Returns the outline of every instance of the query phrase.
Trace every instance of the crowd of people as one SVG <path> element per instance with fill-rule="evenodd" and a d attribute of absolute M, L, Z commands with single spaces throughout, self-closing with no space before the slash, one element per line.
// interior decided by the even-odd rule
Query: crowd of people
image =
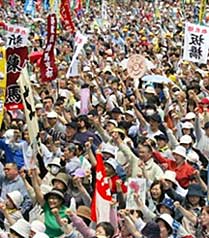
<path fill-rule="evenodd" d="M 75 27 L 74 34 L 63 28 L 62 23 L 58 20 L 57 38 L 55 49 L 55 56 L 58 69 L 57 80 L 43 83 L 40 79 L 39 61 L 28 62 L 28 65 L 38 121 L 41 153 L 33 153 L 24 111 L 20 110 L 5 110 L 1 130 L 0 147 L 1 151 L 0 176 L 0 237 L 39 238 L 117 238 L 147 237 L 152 238 L 209 238 L 209 214 L 207 181 L 208 177 L 209 143 L 209 70 L 206 64 L 191 63 L 182 59 L 185 22 L 197 23 L 200 1 L 133 1 L 113 1 L 106 2 L 106 18 L 102 12 L 105 2 L 91 1 L 83 2 L 81 11 L 70 10 Z M 11 8 L 11 2 L 2 1 L 0 11 L 0 21 L 30 28 L 28 43 L 28 53 L 42 52 L 46 43 L 47 27 L 47 13 L 41 3 L 33 16 L 24 13 L 24 2 L 16 1 Z M 92 203 L 95 191 L 95 183 L 97 178 L 96 169 L 100 157 L 103 161 L 107 180 L 109 184 L 112 198 L 109 219 L 95 223 L 92 219 Z M 128 182 L 130 178 L 144 178 L 146 182 L 146 196 L 144 201 L 138 193 L 134 193 L 134 199 L 137 209 L 127 209 L 127 200 Z M 145 59 L 145 73 L 139 78 L 131 78 L 128 72 L 128 61 L 131 55 L 142 55 Z M 76 69 L 67 79 L 66 74 L 75 51 L 74 40 L 77 30 L 87 37 L 87 41 L 76 60 Z M 81 91 L 85 88 L 90 90 L 87 113 L 81 114 Z M 170 80 L 166 83 L 143 81 L 143 75 L 160 75 Z M 206 6 L 202 25 L 208 26 L 209 10 Z M 0 29 L 1 46 L 6 41 L 4 31 Z"/>

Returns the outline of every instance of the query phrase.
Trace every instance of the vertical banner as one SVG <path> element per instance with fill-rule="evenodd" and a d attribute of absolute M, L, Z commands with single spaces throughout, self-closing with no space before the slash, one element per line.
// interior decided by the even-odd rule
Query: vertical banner
<path fill-rule="evenodd" d="M 209 166 L 208 164 L 207 171 L 207 205 L 209 205 Z"/>
<path fill-rule="evenodd" d="M 72 70 L 72 66 L 76 60 L 84 45 L 87 41 L 87 37 L 84 35 L 82 35 L 79 31 L 76 33 L 75 40 L 75 47 L 76 49 L 74 54 L 70 65 L 67 72 L 66 76 L 68 79 L 70 75 Z"/>
<path fill-rule="evenodd" d="M 203 19 L 205 14 L 206 6 L 206 0 L 201 0 L 200 4 L 199 15 L 199 24 L 202 24 Z"/>
<path fill-rule="evenodd" d="M 48 34 L 47 35 L 47 42 L 43 55 L 41 59 L 40 68 L 41 78 L 42 82 L 52 81 L 52 80 L 56 79 L 58 71 L 57 67 L 55 63 L 54 48 L 56 40 L 56 33 L 57 23 L 56 14 L 50 14 L 48 17 L 47 30 Z"/>
<path fill-rule="evenodd" d="M 184 47 L 183 60 L 199 63 L 203 63 L 205 64 L 207 63 L 207 59 L 209 46 L 209 28 L 204 26 L 193 24 L 187 22 L 185 25 Z"/>
<path fill-rule="evenodd" d="M 27 66 L 25 66 L 22 71 L 19 78 L 18 77 L 17 83 L 18 83 L 20 87 L 21 95 L 25 113 L 26 121 L 28 128 L 29 135 L 32 147 L 34 153 L 36 153 L 41 149 L 38 149 L 39 143 L 38 144 L 39 132 L 38 121 L 36 113 L 34 101 L 33 94 L 30 83 L 29 74 L 28 76 Z M 30 168 L 30 164 L 28 163 L 31 161 L 25 161 L 25 164 L 27 168 Z"/>
<path fill-rule="evenodd" d="M 70 9 L 70 5 L 68 0 L 61 0 L 60 10 L 61 20 L 62 24 L 65 29 L 71 31 L 69 32 L 73 33 L 75 32 L 75 28 L 74 24 L 72 20 Z"/>
<path fill-rule="evenodd" d="M 27 43 L 29 31 L 29 29 L 25 28 L 16 25 L 12 25 L 6 24 L 8 25 L 4 25 L 4 27 L 6 31 L 6 49 L 7 71 L 7 79 L 6 100 L 5 105 L 7 109 L 8 110 L 19 109 L 23 109 L 23 106 L 21 102 L 21 98 L 20 91 L 19 87 L 16 82 L 20 74 L 22 69 L 25 65 L 28 59 L 28 52 Z"/>
<path fill-rule="evenodd" d="M 103 159 L 101 154 L 97 154 L 96 157 L 97 162 L 96 167 L 96 181 L 94 195 L 92 200 L 91 209 L 91 219 L 98 224 L 100 222 L 107 221 L 105 222 L 110 222 L 110 203 L 112 199 L 111 194 L 108 178 L 107 178 L 104 164 Z"/>
<path fill-rule="evenodd" d="M 107 20 L 108 16 L 107 11 L 107 1 L 105 0 L 102 1 L 102 7 L 101 5 L 102 10 L 101 8 L 102 17 L 102 20 Z"/>
<path fill-rule="evenodd" d="M 1 127 L 4 115 L 4 105 L 5 101 L 6 87 L 6 50 L 4 46 L 1 46 L 0 49 L 0 129 Z"/>
<path fill-rule="evenodd" d="M 90 94 L 90 89 L 88 88 L 81 88 L 80 93 L 80 98 L 81 104 L 80 113 L 81 115 L 85 115 L 88 114 L 89 110 Z"/>

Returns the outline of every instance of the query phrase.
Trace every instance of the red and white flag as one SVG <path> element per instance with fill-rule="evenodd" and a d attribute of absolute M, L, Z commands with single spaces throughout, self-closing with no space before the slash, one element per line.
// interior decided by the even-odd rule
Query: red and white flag
<path fill-rule="evenodd" d="M 111 201 L 112 199 L 109 184 L 108 177 L 107 179 L 103 161 L 102 156 L 101 154 L 97 154 L 96 157 L 97 161 L 96 170 L 96 181 L 94 197 L 93 198 L 91 208 L 91 220 L 97 223 L 104 221 L 110 222 L 110 215 Z"/>

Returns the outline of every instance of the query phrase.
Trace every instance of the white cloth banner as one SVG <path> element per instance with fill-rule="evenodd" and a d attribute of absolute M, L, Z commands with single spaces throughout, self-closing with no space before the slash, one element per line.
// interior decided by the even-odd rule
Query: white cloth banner
<path fill-rule="evenodd" d="M 108 19 L 107 8 L 107 1 L 105 0 L 102 1 L 102 6 L 100 7 L 102 7 L 101 11 L 102 13 L 102 20 L 107 20 Z"/>
<path fill-rule="evenodd" d="M 7 24 L 5 26 L 6 33 L 6 37 L 7 41 L 6 44 L 6 48 L 10 48 L 27 46 L 28 41 L 29 29 L 30 28 L 25 28 L 17 25 L 13 25 Z"/>
<path fill-rule="evenodd" d="M 34 153 L 41 152 L 41 150 L 38 141 L 38 137 L 39 132 L 38 121 L 35 108 L 33 94 L 31 87 L 28 73 L 27 68 L 27 66 L 25 66 L 22 70 L 22 71 L 19 78 L 18 77 L 17 83 L 19 84 L 25 113 L 26 121 L 28 127 L 28 131 L 31 143 L 33 150 Z M 35 165 L 33 164 L 28 164 L 25 160 L 26 164 L 26 167 L 31 167 Z"/>
<path fill-rule="evenodd" d="M 76 34 L 75 39 L 75 47 L 76 49 L 74 54 L 70 65 L 67 72 L 66 77 L 69 78 L 72 72 L 71 72 L 72 70 L 72 66 L 76 60 L 84 45 L 87 41 L 87 36 L 86 36 L 82 34 L 78 31 Z"/>
<path fill-rule="evenodd" d="M 206 64 L 207 62 L 208 53 L 209 45 L 209 28 L 205 26 L 194 24 L 192 24 L 188 22 L 186 22 L 185 27 L 184 46 L 183 60 L 199 63 L 203 63 Z"/>

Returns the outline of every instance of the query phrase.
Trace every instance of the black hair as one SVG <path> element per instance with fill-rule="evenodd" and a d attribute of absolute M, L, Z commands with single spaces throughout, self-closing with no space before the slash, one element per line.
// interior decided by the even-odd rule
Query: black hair
<path fill-rule="evenodd" d="M 48 95 L 44 98 L 44 100 L 47 99 L 51 99 L 52 103 L 54 103 L 54 100 L 52 96 Z"/>
<path fill-rule="evenodd" d="M 96 228 L 101 227 L 104 229 L 105 233 L 105 234 L 108 238 L 112 238 L 115 232 L 114 233 L 114 229 L 111 223 L 109 222 L 99 222 L 101 223 L 97 224 Z"/>
<path fill-rule="evenodd" d="M 163 221 L 168 231 L 168 235 L 171 235 L 173 232 L 172 228 L 170 226 L 167 222 L 167 221 L 164 220 L 160 218 L 158 218 L 157 221 L 161 220 L 162 221 Z"/>
<path fill-rule="evenodd" d="M 18 236 L 20 238 L 25 238 L 19 234 L 15 231 L 11 229 L 10 232 L 14 234 L 16 235 L 14 236 Z"/>
<path fill-rule="evenodd" d="M 161 192 L 160 203 L 164 198 L 163 186 L 162 183 L 159 181 L 161 180 L 156 180 L 151 184 L 150 188 L 150 192 L 152 188 L 157 185 L 160 185 Z"/>

